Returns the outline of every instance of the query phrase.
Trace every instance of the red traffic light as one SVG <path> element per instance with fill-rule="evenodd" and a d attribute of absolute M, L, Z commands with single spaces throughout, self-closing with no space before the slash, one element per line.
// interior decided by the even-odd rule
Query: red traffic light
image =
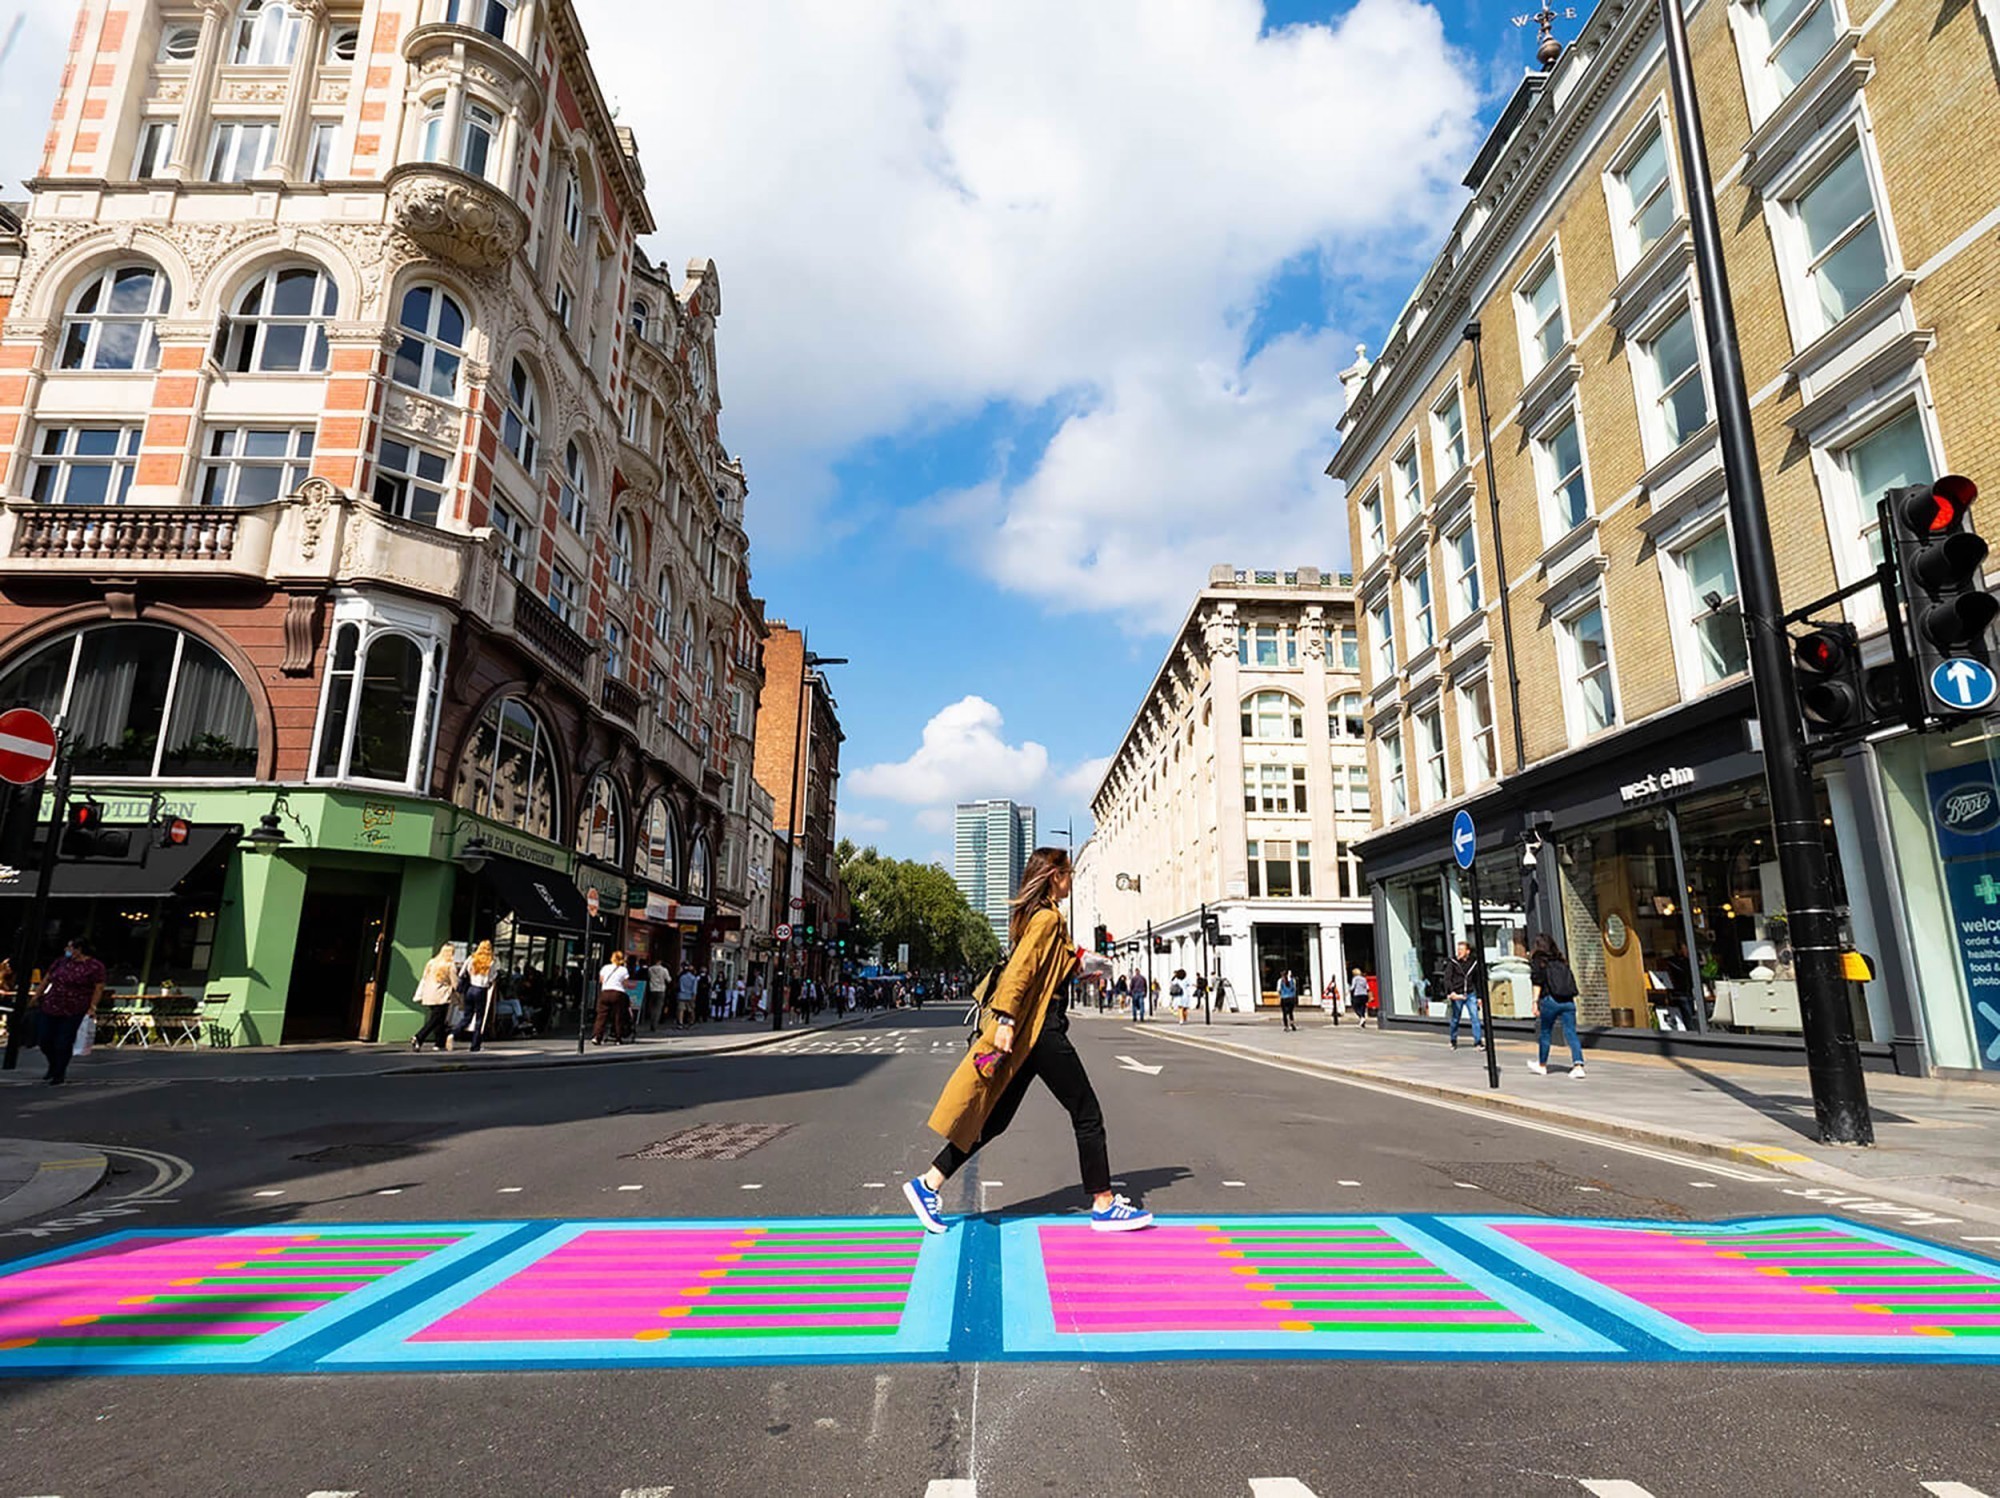
<path fill-rule="evenodd" d="M 1933 534 L 1952 529 L 1962 522 L 1978 494 L 1977 483 L 1961 475 L 1947 475 L 1935 480 L 1927 493 L 1912 495 L 1903 502 L 1900 518 L 1910 531 L 1925 534 Z"/>
<path fill-rule="evenodd" d="M 1840 633 L 1833 630 L 1814 630 L 1800 639 L 1795 648 L 1795 657 L 1800 667 L 1813 674 L 1830 675 L 1840 671 L 1846 666 L 1851 653 L 1849 644 Z"/>
<path fill-rule="evenodd" d="M 82 801 L 72 805 L 68 812 L 68 826 L 78 832 L 94 832 L 101 826 L 101 810 L 97 803 L 90 801 Z"/>

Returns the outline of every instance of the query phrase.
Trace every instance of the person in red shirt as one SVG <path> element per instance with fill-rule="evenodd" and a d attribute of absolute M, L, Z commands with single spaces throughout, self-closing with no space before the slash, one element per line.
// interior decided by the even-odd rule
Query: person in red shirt
<path fill-rule="evenodd" d="M 76 938 L 66 946 L 64 956 L 51 967 L 39 995 L 40 1046 L 47 1060 L 49 1070 L 44 1080 L 52 1086 L 64 1083 L 82 1020 L 93 1015 L 104 990 L 106 975 L 104 965 L 92 955 L 88 942 Z"/>

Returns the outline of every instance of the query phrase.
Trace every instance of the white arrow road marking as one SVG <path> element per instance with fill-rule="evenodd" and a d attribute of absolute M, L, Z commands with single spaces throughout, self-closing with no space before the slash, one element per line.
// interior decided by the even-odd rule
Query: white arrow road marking
<path fill-rule="evenodd" d="M 925 1498 L 976 1498 L 976 1484 L 970 1479 L 934 1479 L 929 1482 L 925 1492 Z"/>
<path fill-rule="evenodd" d="M 1254 1478 L 1249 1481 L 1252 1498 L 1316 1498 L 1314 1492 L 1300 1480 L 1292 1477 Z"/>
<path fill-rule="evenodd" d="M 1965 1484 L 1954 1481 L 1928 1481 L 1921 1484 L 1924 1490 L 1936 1498 L 1989 1498 L 1986 1494 Z"/>
<path fill-rule="evenodd" d="M 1163 1065 L 1146 1065 L 1127 1055 L 1120 1055 L 1116 1058 L 1124 1069 L 1148 1075 L 1158 1075 L 1164 1070 Z"/>
<path fill-rule="evenodd" d="M 668 1486 L 650 1486 L 641 1488 L 627 1488 L 621 1491 L 620 1498 L 671 1498 L 675 1488 Z"/>
<path fill-rule="evenodd" d="M 1633 1482 L 1622 1480 L 1601 1480 L 1579 1479 L 1581 1486 L 1596 1498 L 1654 1498 L 1650 1491 Z"/>

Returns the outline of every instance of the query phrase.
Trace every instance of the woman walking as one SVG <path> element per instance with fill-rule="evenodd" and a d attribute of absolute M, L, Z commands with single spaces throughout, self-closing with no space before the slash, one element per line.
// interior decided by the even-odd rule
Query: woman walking
<path fill-rule="evenodd" d="M 630 1037 L 628 1026 L 628 998 L 627 987 L 630 975 L 626 967 L 626 954 L 621 950 L 613 950 L 598 976 L 598 990 L 592 1039 L 592 1045 L 603 1045 L 607 1027 L 610 1031 L 613 1044 L 625 1044 Z"/>
<path fill-rule="evenodd" d="M 1060 848 L 1040 848 L 1029 856 L 1010 917 L 1011 954 L 981 1018 L 978 1037 L 947 1083 L 928 1125 L 947 1139 L 927 1173 L 904 1184 L 904 1194 L 927 1231 L 944 1232 L 939 1191 L 975 1152 L 999 1137 L 1010 1124 L 1030 1084 L 1039 1076 L 1071 1116 L 1084 1188 L 1092 1197 L 1092 1228 L 1106 1233 L 1150 1228 L 1153 1215 L 1112 1192 L 1103 1114 L 1081 1061 L 1068 1036 L 1067 1005 L 1078 966 L 1077 952 L 1060 909 L 1073 881 L 1068 855 Z"/>
<path fill-rule="evenodd" d="M 1578 986 L 1572 968 L 1550 935 L 1545 932 L 1536 936 L 1530 958 L 1530 975 L 1538 1016 L 1538 1061 L 1527 1063 L 1528 1069 L 1538 1074 L 1546 1074 L 1553 1030 L 1560 1022 L 1571 1054 L 1570 1077 L 1580 1079 L 1586 1076 L 1583 1055 L 1578 1036 L 1576 1022 Z"/>
<path fill-rule="evenodd" d="M 1296 1031 L 1297 982 L 1291 970 L 1286 969 L 1278 981 L 1277 989 L 1284 1029 L 1288 1031 Z"/>
<path fill-rule="evenodd" d="M 440 946 L 435 957 L 425 965 L 415 996 L 416 1003 L 424 1009 L 424 1023 L 411 1041 L 411 1052 L 419 1052 L 427 1041 L 433 1041 L 437 1050 L 444 1051 L 449 1030 L 448 1018 L 455 982 L 455 961 L 453 944 L 448 942 Z"/>
<path fill-rule="evenodd" d="M 470 1050 L 477 1053 L 481 1048 L 485 1026 L 497 976 L 497 962 L 490 940 L 482 940 L 467 961 L 465 971 L 465 987 L 463 1029 L 470 1039 Z"/>

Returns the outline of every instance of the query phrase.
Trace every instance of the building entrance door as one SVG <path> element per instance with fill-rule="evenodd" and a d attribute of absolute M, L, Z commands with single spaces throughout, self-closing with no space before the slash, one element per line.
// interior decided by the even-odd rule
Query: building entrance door
<path fill-rule="evenodd" d="M 1302 1002 L 1311 1002 L 1315 994 L 1310 949 L 1319 928 L 1292 924 L 1258 924 L 1253 927 L 1258 987 L 1258 1007 L 1275 1007 L 1279 1004 L 1278 987 L 1280 978 L 1289 969 L 1297 985 Z"/>
<path fill-rule="evenodd" d="M 301 911 L 299 933 L 282 1032 L 283 1044 L 373 1039 L 379 1022 L 382 988 L 395 907 L 395 892 L 351 890 L 354 876 L 332 871 L 310 873 Z"/>

